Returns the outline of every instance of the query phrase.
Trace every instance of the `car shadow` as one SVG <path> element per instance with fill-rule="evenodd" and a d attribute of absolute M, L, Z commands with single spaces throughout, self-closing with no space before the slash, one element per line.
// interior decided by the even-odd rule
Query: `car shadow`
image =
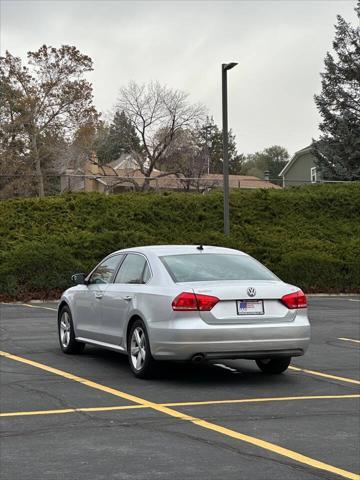
<path fill-rule="evenodd" d="M 291 377 L 286 375 L 269 375 L 265 374 L 258 369 L 254 361 L 250 360 L 228 360 L 197 363 L 169 361 L 161 361 L 157 362 L 155 371 L 149 379 L 143 380 L 136 379 L 133 375 L 130 369 L 127 356 L 119 353 L 92 346 L 86 346 L 83 356 L 96 360 L 98 364 L 102 364 L 107 372 L 121 371 L 121 376 L 125 379 L 134 379 L 134 381 L 163 383 L 172 384 L 180 384 L 189 386 L 196 385 L 197 387 L 206 386 L 227 385 L 243 383 L 249 386 L 254 385 L 275 385 L 279 383 L 283 384 L 288 382 L 292 383 Z"/>

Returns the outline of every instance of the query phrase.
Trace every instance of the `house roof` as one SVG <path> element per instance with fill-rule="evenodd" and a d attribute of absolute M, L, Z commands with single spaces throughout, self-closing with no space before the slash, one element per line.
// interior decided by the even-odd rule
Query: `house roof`
<path fill-rule="evenodd" d="M 267 188 L 265 189 L 273 188 L 277 189 L 281 188 L 281 187 L 270 182 L 259 178 L 254 176 L 240 175 L 229 175 L 229 184 L 230 188 L 241 188 L 239 187 L 248 188 Z M 216 182 L 221 186 L 223 182 L 223 174 L 208 174 L 201 177 L 201 178 L 210 182 Z"/>
<path fill-rule="evenodd" d="M 119 158 L 112 161 L 104 165 L 104 167 L 107 167 L 112 169 L 116 171 L 121 170 L 134 170 L 138 171 L 139 169 L 139 162 L 130 153 L 122 153 Z M 149 162 L 150 161 L 146 160 L 145 159 L 144 166 L 147 169 Z M 156 169 L 154 169 L 154 171 L 159 171 Z"/>
<path fill-rule="evenodd" d="M 145 176 L 138 170 L 119 169 L 116 172 L 116 174 L 98 175 L 95 179 L 104 182 L 109 186 L 113 186 L 120 183 L 123 185 L 127 183 L 132 184 L 134 180 L 140 186 L 144 181 Z M 278 189 L 281 187 L 270 182 L 258 178 L 254 176 L 236 175 L 229 175 L 229 184 L 230 188 L 255 188 Z M 173 174 L 168 174 L 164 175 L 165 172 L 157 171 L 158 170 L 152 172 L 150 179 L 151 184 L 159 188 L 182 188 L 187 178 Z M 223 182 L 223 174 L 207 174 L 199 178 L 200 185 L 213 188 L 222 186 Z M 193 179 L 195 183 L 198 179 Z M 129 178 L 129 182 L 125 181 Z"/>
<path fill-rule="evenodd" d="M 301 156 L 312 152 L 312 145 L 310 145 L 296 152 L 293 156 L 281 171 L 278 175 L 280 177 L 287 173 L 287 172 Z"/>
<path fill-rule="evenodd" d="M 126 153 L 122 153 L 119 158 L 116 159 L 108 163 L 107 165 L 115 170 L 122 169 L 137 169 L 138 165 L 135 159 L 133 158 L 131 154 Z"/>

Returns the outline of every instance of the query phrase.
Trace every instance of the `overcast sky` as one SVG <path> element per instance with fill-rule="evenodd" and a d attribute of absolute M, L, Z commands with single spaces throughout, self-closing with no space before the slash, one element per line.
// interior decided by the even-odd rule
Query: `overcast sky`
<path fill-rule="evenodd" d="M 326 51 L 331 50 L 337 13 L 354 23 L 358 22 L 354 12 L 355 0 L 332 1 L 326 0 L 240 1 L 137 1 L 1 0 L 1 53 L 7 50 L 23 59 L 28 50 L 36 50 L 44 43 L 54 46 L 73 44 L 93 59 L 95 70 L 88 77 L 93 83 L 96 108 L 103 112 L 111 111 L 118 95 L 119 87 L 133 80 L 141 83 L 156 80 L 171 87 L 189 92 L 191 102 L 203 102 L 221 127 L 221 62 L 237 61 L 239 65 L 229 72 L 229 125 L 235 133 L 239 152 L 249 153 L 277 144 L 284 146 L 292 153 L 308 145 L 318 134 L 319 117 L 312 96 L 320 90 L 320 76 Z"/>

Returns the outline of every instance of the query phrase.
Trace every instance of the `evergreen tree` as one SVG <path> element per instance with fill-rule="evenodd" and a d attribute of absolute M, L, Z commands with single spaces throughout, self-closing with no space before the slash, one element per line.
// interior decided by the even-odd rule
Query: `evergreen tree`
<path fill-rule="evenodd" d="M 199 127 L 199 131 L 200 141 L 203 145 L 204 150 L 208 150 L 209 160 L 210 173 L 223 173 L 223 136 L 222 132 L 212 119 L 206 123 L 206 125 Z M 235 136 L 230 129 L 228 136 L 228 147 L 229 169 L 229 174 L 240 174 L 244 159 L 243 155 L 237 153 L 236 141 Z"/>
<path fill-rule="evenodd" d="M 116 111 L 112 122 L 109 127 L 103 126 L 102 130 L 98 132 L 98 135 L 95 142 L 96 144 L 96 151 L 99 161 L 104 164 L 116 159 L 123 153 L 140 152 L 141 148 L 140 144 L 140 140 L 133 126 L 123 111 Z"/>
<path fill-rule="evenodd" d="M 315 96 L 315 102 L 322 118 L 320 125 L 321 135 L 318 141 L 313 142 L 314 152 L 317 158 L 317 164 L 325 179 L 360 180 L 360 26 L 356 27 L 345 21 L 342 17 L 338 16 L 333 46 L 336 56 L 328 53 L 325 58 L 325 71 L 321 74 L 322 80 L 322 90 L 320 94 Z M 360 18 L 360 0 L 355 8 L 358 18 Z"/>

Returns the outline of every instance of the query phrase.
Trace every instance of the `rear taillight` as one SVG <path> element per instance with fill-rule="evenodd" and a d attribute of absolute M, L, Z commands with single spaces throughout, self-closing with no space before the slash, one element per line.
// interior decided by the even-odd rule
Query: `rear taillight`
<path fill-rule="evenodd" d="M 286 295 L 281 298 L 281 302 L 289 309 L 307 308 L 307 299 L 304 293 L 300 290 L 299 291 L 289 294 Z"/>
<path fill-rule="evenodd" d="M 201 311 L 209 311 L 220 301 L 217 297 L 205 295 L 197 294 L 196 293 L 196 297 L 198 305 L 198 309 Z"/>
<path fill-rule="evenodd" d="M 210 311 L 220 300 L 216 297 L 207 295 L 197 294 L 190 292 L 183 292 L 174 299 L 172 303 L 172 307 L 174 311 Z"/>
<path fill-rule="evenodd" d="M 195 294 L 187 292 L 184 292 L 179 295 L 173 300 L 172 305 L 173 310 L 177 310 L 182 311 L 188 310 L 190 311 L 199 309 L 198 308 L 198 306 Z"/>

